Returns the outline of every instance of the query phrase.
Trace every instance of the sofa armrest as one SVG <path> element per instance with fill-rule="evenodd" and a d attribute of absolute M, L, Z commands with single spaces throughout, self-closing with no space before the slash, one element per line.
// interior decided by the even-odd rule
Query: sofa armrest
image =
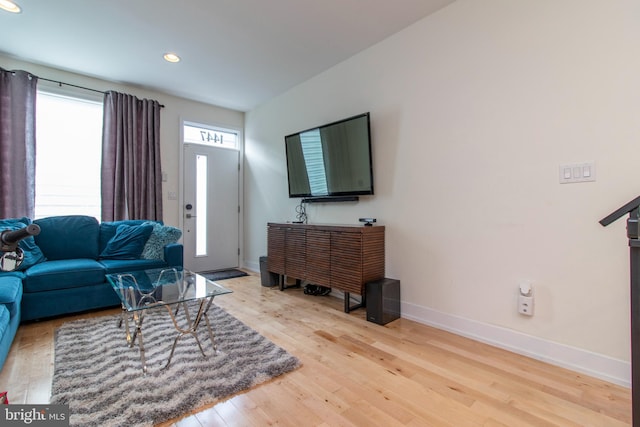
<path fill-rule="evenodd" d="M 168 265 L 173 267 L 177 266 L 182 267 L 183 265 L 183 245 L 179 243 L 172 243 L 174 244 L 169 244 L 164 247 L 164 257 L 165 261 Z"/>

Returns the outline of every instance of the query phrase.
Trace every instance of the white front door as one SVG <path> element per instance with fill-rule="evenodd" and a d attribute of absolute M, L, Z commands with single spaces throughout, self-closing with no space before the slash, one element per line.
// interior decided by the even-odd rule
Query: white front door
<path fill-rule="evenodd" d="M 200 272 L 234 268 L 239 266 L 239 151 L 234 149 L 220 148 L 197 144 L 184 143 L 184 188 L 183 223 L 184 267 L 192 271 Z"/>

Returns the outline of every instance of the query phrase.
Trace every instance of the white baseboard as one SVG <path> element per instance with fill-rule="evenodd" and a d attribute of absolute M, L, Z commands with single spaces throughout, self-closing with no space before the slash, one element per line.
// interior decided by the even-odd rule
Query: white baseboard
<path fill-rule="evenodd" d="M 546 340 L 516 331 L 444 313 L 428 308 L 409 303 L 401 302 L 401 317 L 501 348 L 558 366 L 582 373 L 616 384 L 631 388 L 631 363 L 582 349 Z"/>
<path fill-rule="evenodd" d="M 401 302 L 401 317 L 501 348 L 506 350 L 601 379 L 616 384 L 631 388 L 631 363 L 574 347 L 546 340 L 502 327 L 483 323 L 457 316 L 444 313 L 425 307 L 409 303 Z M 243 268 L 260 273 L 260 266 L 258 262 L 244 260 Z M 340 297 L 335 291 L 332 295 Z"/>

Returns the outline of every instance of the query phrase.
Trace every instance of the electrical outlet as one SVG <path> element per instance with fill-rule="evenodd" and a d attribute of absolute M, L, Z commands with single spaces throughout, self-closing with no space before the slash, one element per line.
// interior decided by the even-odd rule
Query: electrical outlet
<path fill-rule="evenodd" d="M 534 300 L 532 295 L 528 296 L 520 294 L 518 297 L 518 313 L 529 316 L 533 316 L 533 308 L 534 308 L 533 304 Z"/>

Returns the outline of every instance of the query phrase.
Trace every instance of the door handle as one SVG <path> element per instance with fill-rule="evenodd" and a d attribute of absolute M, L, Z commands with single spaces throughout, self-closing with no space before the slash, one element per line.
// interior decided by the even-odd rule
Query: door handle
<path fill-rule="evenodd" d="M 186 216 L 186 218 L 195 218 L 196 216 L 189 213 L 187 213 Z"/>

